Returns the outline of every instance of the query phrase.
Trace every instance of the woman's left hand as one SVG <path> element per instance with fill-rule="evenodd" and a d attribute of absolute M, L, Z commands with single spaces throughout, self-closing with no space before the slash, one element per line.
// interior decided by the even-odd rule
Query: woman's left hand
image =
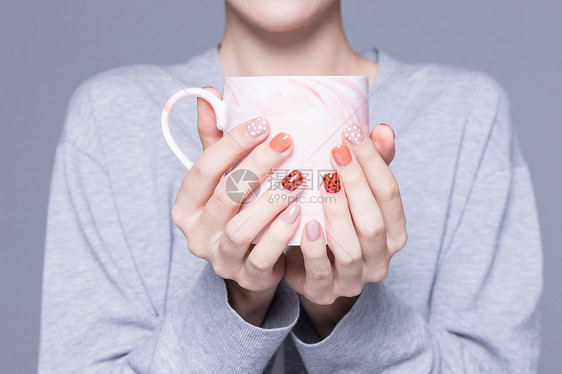
<path fill-rule="evenodd" d="M 351 308 L 366 283 L 380 281 L 387 276 L 391 257 L 406 245 L 407 240 L 406 223 L 398 183 L 388 165 L 394 156 L 394 137 L 389 126 L 376 126 L 369 138 L 363 134 L 358 126 L 352 124 L 344 126 L 342 139 L 344 143 L 332 148 L 331 160 L 336 172 L 325 174 L 322 192 L 324 199 L 325 225 L 328 250 L 320 224 L 315 221 L 308 222 L 303 233 L 300 247 L 291 247 L 287 253 L 285 275 L 289 284 L 299 295 L 302 304 L 323 339 L 331 332 L 337 323 Z"/>

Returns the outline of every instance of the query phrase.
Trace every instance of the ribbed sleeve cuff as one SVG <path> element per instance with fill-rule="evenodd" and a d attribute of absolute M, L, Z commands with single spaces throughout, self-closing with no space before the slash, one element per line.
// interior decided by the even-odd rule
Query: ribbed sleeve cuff
<path fill-rule="evenodd" d="M 408 345 L 420 343 L 412 342 L 411 338 L 420 335 L 419 329 L 423 329 L 423 321 L 418 321 L 418 317 L 411 315 L 386 288 L 383 282 L 366 284 L 361 295 L 351 309 L 339 322 L 329 336 L 319 342 L 315 336 L 313 327 L 302 325 L 311 323 L 305 318 L 300 318 L 297 324 L 291 333 L 292 338 L 307 368 L 310 373 L 341 372 L 377 372 L 400 360 L 400 352 L 410 352 Z M 397 345 L 402 345 L 404 349 L 396 350 Z"/>
<path fill-rule="evenodd" d="M 214 272 L 211 264 L 207 262 L 204 266 L 196 283 L 174 308 L 172 324 L 177 326 L 177 334 L 182 334 L 178 339 L 184 342 L 186 351 L 194 349 L 200 353 L 192 358 L 215 366 L 205 368 L 213 372 L 221 371 L 250 373 L 262 371 L 297 321 L 299 313 L 299 302 L 297 296 L 284 279 L 279 285 L 261 327 L 255 326 L 245 321 L 228 303 L 226 286 L 224 280 Z"/>

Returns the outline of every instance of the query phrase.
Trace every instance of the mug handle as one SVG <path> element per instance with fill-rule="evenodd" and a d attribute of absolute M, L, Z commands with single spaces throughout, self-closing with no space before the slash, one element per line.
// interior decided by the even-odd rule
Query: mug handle
<path fill-rule="evenodd" d="M 170 113 L 172 108 L 179 100 L 188 96 L 193 97 L 191 98 L 199 97 L 205 100 L 210 104 L 214 111 L 216 119 L 216 125 L 219 130 L 225 130 L 221 127 L 224 123 L 225 117 L 224 102 L 212 93 L 202 88 L 194 87 L 179 90 L 168 99 L 163 109 L 161 116 L 161 126 L 163 134 L 167 144 L 175 155 L 188 170 L 193 166 L 193 162 L 188 158 L 178 145 L 171 133 L 170 128 Z"/>

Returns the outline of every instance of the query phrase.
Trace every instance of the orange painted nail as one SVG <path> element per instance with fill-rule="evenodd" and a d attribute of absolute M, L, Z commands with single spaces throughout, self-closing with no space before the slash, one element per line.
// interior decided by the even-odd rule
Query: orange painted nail
<path fill-rule="evenodd" d="M 292 142 L 291 137 L 286 133 L 282 132 L 278 134 L 269 142 L 269 146 L 274 150 L 280 153 L 284 152 L 286 150 L 291 146 Z"/>
<path fill-rule="evenodd" d="M 340 144 L 332 148 L 332 154 L 334 158 L 334 159 L 339 166 L 345 166 L 349 164 L 351 162 L 352 158 L 351 154 L 348 148 L 345 144 Z"/>

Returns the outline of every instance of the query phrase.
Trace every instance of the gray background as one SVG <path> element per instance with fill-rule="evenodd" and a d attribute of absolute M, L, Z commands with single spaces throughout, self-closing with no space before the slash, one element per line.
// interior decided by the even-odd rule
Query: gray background
<path fill-rule="evenodd" d="M 173 63 L 185 60 L 216 44 L 222 35 L 224 11 L 222 1 L 115 1 L 103 0 L 92 2 L 31 0 L 3 3 L 0 19 L 0 103 L 2 123 L 0 130 L 0 254 L 0 371 L 4 373 L 30 373 L 36 371 L 40 308 L 40 296 L 46 212 L 53 156 L 70 95 L 81 82 L 96 73 L 119 66 L 137 63 Z M 545 279 L 543 305 L 543 335 L 541 373 L 558 373 L 562 365 L 561 335 L 562 294 L 557 288 L 562 282 L 560 241 L 561 185 L 560 151 L 562 107 L 561 99 L 562 75 L 561 27 L 562 1 L 478 0 L 460 2 L 447 0 L 421 1 L 417 0 L 364 2 L 345 0 L 344 5 L 345 24 L 349 39 L 356 50 L 376 45 L 395 57 L 416 62 L 434 62 L 482 70 L 492 75 L 507 89 L 512 103 L 515 122 L 519 129 L 524 154 L 530 166 L 539 208 L 545 255 Z"/>

